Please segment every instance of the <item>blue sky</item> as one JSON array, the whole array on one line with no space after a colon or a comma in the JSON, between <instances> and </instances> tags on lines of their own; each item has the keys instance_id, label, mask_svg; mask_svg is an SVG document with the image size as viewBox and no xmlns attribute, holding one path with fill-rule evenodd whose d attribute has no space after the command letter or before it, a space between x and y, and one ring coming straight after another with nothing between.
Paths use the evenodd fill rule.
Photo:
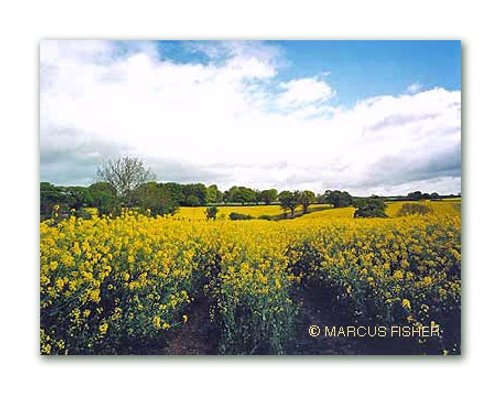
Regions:
<instances>
[{"instance_id":1,"label":"blue sky","mask_svg":"<svg viewBox=\"0 0 500 394\"><path fill-rule=\"evenodd\" d=\"M282 73L275 80L306 78L311 75L323 75L324 80L336 87L337 93L336 102L350 106L359 100L374 96L402 94L411 84L419 84L421 89L440 87L450 90L461 90L461 41L338 41L322 40L320 41L267 41L268 44L281 49L283 58L280 68ZM190 44L197 42L158 41L160 55L164 58L186 63L199 62L207 65L211 60L205 53L193 51Z\"/></svg>"},{"instance_id":2,"label":"blue sky","mask_svg":"<svg viewBox=\"0 0 500 394\"><path fill-rule=\"evenodd\" d=\"M337 88L339 101L348 105L365 98L382 95L398 95L413 83L419 83L424 89L438 86L450 90L460 90L461 80L461 71L459 66L461 57L460 41L319 41L314 43L302 42L283 43L286 53L293 61L290 71L295 78L314 73L327 72L331 73L325 79Z\"/></svg>"},{"instance_id":3,"label":"blue sky","mask_svg":"<svg viewBox=\"0 0 500 394\"><path fill-rule=\"evenodd\" d=\"M217 183L224 190L237 183L261 189L271 187L320 191L327 189L345 189L357 195L406 193L416 189L446 193L460 192L461 181L461 46L459 41L93 41L52 41L42 41L40 53L41 180L62 184L90 184L95 178L96 167L105 159L127 155L139 156L155 171L160 181Z\"/></svg>"}]
</instances>

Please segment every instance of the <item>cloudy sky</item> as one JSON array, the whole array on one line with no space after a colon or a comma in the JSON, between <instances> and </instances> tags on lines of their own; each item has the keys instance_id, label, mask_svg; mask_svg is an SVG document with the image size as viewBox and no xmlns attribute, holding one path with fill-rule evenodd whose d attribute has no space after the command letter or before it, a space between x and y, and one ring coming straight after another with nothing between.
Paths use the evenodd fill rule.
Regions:
<instances>
[{"instance_id":1,"label":"cloudy sky","mask_svg":"<svg viewBox=\"0 0 500 394\"><path fill-rule=\"evenodd\" d=\"M41 180L61 185L88 185L95 180L96 168L106 159L127 155L140 157L156 174L159 181L216 183L223 191L234 184L257 188L308 189L318 192L327 189L343 189L357 195L407 193L414 190L456 194L461 188L461 61L460 43L456 41L421 42L347 41L165 41L161 42L123 41L51 41L40 43L40 122Z\"/></svg>"}]
</instances>

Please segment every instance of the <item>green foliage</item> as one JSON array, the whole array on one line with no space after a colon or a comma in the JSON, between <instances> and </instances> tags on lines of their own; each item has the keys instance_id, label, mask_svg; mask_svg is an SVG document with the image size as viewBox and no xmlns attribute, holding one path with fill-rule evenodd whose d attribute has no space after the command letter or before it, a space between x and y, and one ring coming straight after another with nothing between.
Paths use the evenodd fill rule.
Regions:
<instances>
[{"instance_id":1,"label":"green foliage","mask_svg":"<svg viewBox=\"0 0 500 394\"><path fill-rule=\"evenodd\" d=\"M430 194L428 193L423 193L420 191L416 191L408 193L407 198L410 200L416 201L423 200L435 200L440 199L440 197L438 193L434 192Z\"/></svg>"},{"instance_id":2,"label":"green foliage","mask_svg":"<svg viewBox=\"0 0 500 394\"><path fill-rule=\"evenodd\" d=\"M170 197L177 205L184 205L185 199L185 197L183 189L183 185L173 182L170 182L162 184L165 190L165 191Z\"/></svg>"},{"instance_id":3,"label":"green foliage","mask_svg":"<svg viewBox=\"0 0 500 394\"><path fill-rule=\"evenodd\" d=\"M153 182L149 182L139 186L135 191L135 201L137 205L143 213L148 213L154 216L160 215L171 214L175 213L178 207L178 203L169 195L164 185Z\"/></svg>"},{"instance_id":4,"label":"green foliage","mask_svg":"<svg viewBox=\"0 0 500 394\"><path fill-rule=\"evenodd\" d=\"M206 199L207 203L221 203L223 200L223 193L218 189L217 185L213 184L215 185L210 185L207 189Z\"/></svg>"},{"instance_id":5,"label":"green foliage","mask_svg":"<svg viewBox=\"0 0 500 394\"><path fill-rule=\"evenodd\" d=\"M78 216L82 216L82 208L91 204L91 197L88 188L75 186L66 187L60 186L55 186L47 182L40 182L40 214L43 219L51 217L54 205L58 205L58 210L61 216L66 216L69 214L78 214Z\"/></svg>"},{"instance_id":6,"label":"green foliage","mask_svg":"<svg viewBox=\"0 0 500 394\"><path fill-rule=\"evenodd\" d=\"M273 219L274 218L270 215L262 215L257 218L261 220L265 220L272 221Z\"/></svg>"},{"instance_id":7,"label":"green foliage","mask_svg":"<svg viewBox=\"0 0 500 394\"><path fill-rule=\"evenodd\" d=\"M433 211L431 207L427 205L415 203L404 203L400 209L397 214L399 216L404 216L416 214L424 215L427 214L432 213Z\"/></svg>"},{"instance_id":8,"label":"green foliage","mask_svg":"<svg viewBox=\"0 0 500 394\"><path fill-rule=\"evenodd\" d=\"M341 207L345 207L349 206L353 204L353 198L348 192L336 190L335 191L327 190L323 196L323 202L331 205L337 208Z\"/></svg>"},{"instance_id":9,"label":"green foliage","mask_svg":"<svg viewBox=\"0 0 500 394\"><path fill-rule=\"evenodd\" d=\"M238 186L234 186L224 193L224 202L245 204L252 203L256 201L256 191L246 187Z\"/></svg>"},{"instance_id":10,"label":"green foliage","mask_svg":"<svg viewBox=\"0 0 500 394\"><path fill-rule=\"evenodd\" d=\"M89 201L91 206L96 207L100 215L107 214L111 214L115 215L119 214L121 209L120 207L119 200L113 187L109 183L105 182L97 182L88 187L88 191Z\"/></svg>"},{"instance_id":11,"label":"green foliage","mask_svg":"<svg viewBox=\"0 0 500 394\"><path fill-rule=\"evenodd\" d=\"M66 201L69 209L72 209L78 211L80 210L90 202L90 197L88 189L84 187L77 186L65 187Z\"/></svg>"},{"instance_id":12,"label":"green foliage","mask_svg":"<svg viewBox=\"0 0 500 394\"><path fill-rule=\"evenodd\" d=\"M55 204L61 205L66 203L66 196L62 187L57 187L47 182L40 182L40 213L42 217L50 217L53 210Z\"/></svg>"},{"instance_id":13,"label":"green foliage","mask_svg":"<svg viewBox=\"0 0 500 394\"><path fill-rule=\"evenodd\" d=\"M185 204L183 205L190 206L197 206L201 205L201 202L199 198L195 195L188 195L185 200Z\"/></svg>"},{"instance_id":14,"label":"green foliage","mask_svg":"<svg viewBox=\"0 0 500 394\"><path fill-rule=\"evenodd\" d=\"M315 195L312 191L306 190L307 191L300 192L298 198L298 202L303 208L303 214L307 213L307 210L310 205L315 202L316 198L315 199Z\"/></svg>"},{"instance_id":15,"label":"green foliage","mask_svg":"<svg viewBox=\"0 0 500 394\"><path fill-rule=\"evenodd\" d=\"M299 202L300 192L296 191L294 192L286 191L282 191L278 196L278 200L280 203L280 205L285 212L285 218L287 214L286 210L290 210L290 211L292 218L294 214L296 209L299 204Z\"/></svg>"},{"instance_id":16,"label":"green foliage","mask_svg":"<svg viewBox=\"0 0 500 394\"><path fill-rule=\"evenodd\" d=\"M234 220L232 221L239 220L249 220L254 219L254 217L250 215L243 214L235 212L231 212L229 215L230 220Z\"/></svg>"},{"instance_id":17,"label":"green foliage","mask_svg":"<svg viewBox=\"0 0 500 394\"><path fill-rule=\"evenodd\" d=\"M273 202L277 201L278 193L276 189L266 189L268 190L264 190L259 193L259 201L263 202L268 205L272 203Z\"/></svg>"},{"instance_id":18,"label":"green foliage","mask_svg":"<svg viewBox=\"0 0 500 394\"><path fill-rule=\"evenodd\" d=\"M181 189L184 196L184 200L182 201L185 203L180 205L194 206L205 205L207 202L207 189L205 185L201 183L191 184L181 185Z\"/></svg>"},{"instance_id":19,"label":"green foliage","mask_svg":"<svg viewBox=\"0 0 500 394\"><path fill-rule=\"evenodd\" d=\"M436 192L434 192L430 194L430 200L438 200L440 199L440 195Z\"/></svg>"},{"instance_id":20,"label":"green foliage","mask_svg":"<svg viewBox=\"0 0 500 394\"><path fill-rule=\"evenodd\" d=\"M415 200L415 201L423 199L422 198L422 192L420 191L416 191L408 193L407 198L411 200Z\"/></svg>"},{"instance_id":21,"label":"green foliage","mask_svg":"<svg viewBox=\"0 0 500 394\"><path fill-rule=\"evenodd\" d=\"M166 183L157 183L161 188L163 193L168 196L170 203L175 206L202 206L207 204L218 203L222 201L222 192L219 191L216 185L212 185L208 187L201 183L191 184L181 184L173 182Z\"/></svg>"},{"instance_id":22,"label":"green foliage","mask_svg":"<svg viewBox=\"0 0 500 394\"><path fill-rule=\"evenodd\" d=\"M370 198L361 198L354 201L354 206L356 209L354 213L354 218L364 218L379 217L383 218L387 217L385 210L387 207L383 199L376 197L372 197Z\"/></svg>"},{"instance_id":23,"label":"green foliage","mask_svg":"<svg viewBox=\"0 0 500 394\"><path fill-rule=\"evenodd\" d=\"M205 213L207 220L215 220L217 216L218 210L217 206L210 206L206 208Z\"/></svg>"}]
</instances>

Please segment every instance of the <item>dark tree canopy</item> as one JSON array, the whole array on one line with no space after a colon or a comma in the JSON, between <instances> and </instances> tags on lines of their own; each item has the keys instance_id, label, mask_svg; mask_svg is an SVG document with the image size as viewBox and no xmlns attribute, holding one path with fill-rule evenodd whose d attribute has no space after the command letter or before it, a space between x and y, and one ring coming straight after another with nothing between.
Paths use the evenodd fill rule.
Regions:
<instances>
[{"instance_id":1,"label":"dark tree canopy","mask_svg":"<svg viewBox=\"0 0 500 394\"><path fill-rule=\"evenodd\" d=\"M214 185L210 185L207 189L206 200L207 203L215 204L213 203L221 203L223 200L223 193L218 189L217 185L213 184Z\"/></svg>"},{"instance_id":2,"label":"dark tree canopy","mask_svg":"<svg viewBox=\"0 0 500 394\"><path fill-rule=\"evenodd\" d=\"M387 206L385 202L382 198L376 197L372 197L368 198L360 198L354 201L354 206L356 209L354 213L354 218L363 218L380 217L384 218L387 217L385 210Z\"/></svg>"},{"instance_id":3,"label":"dark tree canopy","mask_svg":"<svg viewBox=\"0 0 500 394\"><path fill-rule=\"evenodd\" d=\"M407 197L411 200L415 200L415 201L423 199L423 196L421 191L416 191L408 193Z\"/></svg>"},{"instance_id":4,"label":"dark tree canopy","mask_svg":"<svg viewBox=\"0 0 500 394\"><path fill-rule=\"evenodd\" d=\"M184 204L185 200L184 189L184 185L177 183L173 182L163 183L165 190L165 192L169 194L174 201L179 205L180 205Z\"/></svg>"},{"instance_id":5,"label":"dark tree canopy","mask_svg":"<svg viewBox=\"0 0 500 394\"><path fill-rule=\"evenodd\" d=\"M90 200L90 196L88 188L79 186L71 186L66 188L68 208L76 210L81 210L84 206L88 204Z\"/></svg>"},{"instance_id":6,"label":"dark tree canopy","mask_svg":"<svg viewBox=\"0 0 500 394\"><path fill-rule=\"evenodd\" d=\"M285 212L285 217L286 215L286 211L290 209L290 211L292 218L294 214L296 209L299 204L300 192L296 191L295 192L287 191L283 191L278 195L278 199L282 208Z\"/></svg>"},{"instance_id":7,"label":"dark tree canopy","mask_svg":"<svg viewBox=\"0 0 500 394\"><path fill-rule=\"evenodd\" d=\"M181 189L184 196L183 201L183 205L192 206L205 205L207 202L207 188L204 184L200 183L192 184L181 185Z\"/></svg>"},{"instance_id":8,"label":"dark tree canopy","mask_svg":"<svg viewBox=\"0 0 500 394\"><path fill-rule=\"evenodd\" d=\"M270 204L273 202L277 201L278 193L279 192L275 189L269 189L265 190L262 190L259 194L259 200L260 202L264 202L266 204Z\"/></svg>"},{"instance_id":9,"label":"dark tree canopy","mask_svg":"<svg viewBox=\"0 0 500 394\"><path fill-rule=\"evenodd\" d=\"M351 195L348 192L336 190L334 191L328 190L324 193L323 198L324 202L336 208L349 206L353 204L353 200Z\"/></svg>"},{"instance_id":10,"label":"dark tree canopy","mask_svg":"<svg viewBox=\"0 0 500 394\"><path fill-rule=\"evenodd\" d=\"M256 191L251 189L247 187L239 186L234 186L224 193L224 202L235 203L247 204L255 202L256 198Z\"/></svg>"},{"instance_id":11,"label":"dark tree canopy","mask_svg":"<svg viewBox=\"0 0 500 394\"><path fill-rule=\"evenodd\" d=\"M40 212L41 216L45 217L50 215L53 209L54 205L58 204L59 205L66 203L66 196L64 192L64 188L55 186L48 182L40 182Z\"/></svg>"},{"instance_id":12,"label":"dark tree canopy","mask_svg":"<svg viewBox=\"0 0 500 394\"><path fill-rule=\"evenodd\" d=\"M97 208L99 214L119 214L119 205L117 196L115 191L113 187L109 183L105 182L96 182L88 187L89 199L89 205Z\"/></svg>"},{"instance_id":13,"label":"dark tree canopy","mask_svg":"<svg viewBox=\"0 0 500 394\"><path fill-rule=\"evenodd\" d=\"M440 199L440 195L436 192L432 192L430 195L430 199L433 200L438 200Z\"/></svg>"},{"instance_id":14,"label":"dark tree canopy","mask_svg":"<svg viewBox=\"0 0 500 394\"><path fill-rule=\"evenodd\" d=\"M315 202L316 198L314 192L307 190L306 191L300 192L299 195L298 202L303 208L303 213L307 213L308 208L311 204Z\"/></svg>"},{"instance_id":15,"label":"dark tree canopy","mask_svg":"<svg viewBox=\"0 0 500 394\"><path fill-rule=\"evenodd\" d=\"M134 196L135 204L140 208L143 213L148 213L154 216L158 215L173 214L177 209L179 205L169 193L164 183L162 184L154 182L149 182L139 186L135 191Z\"/></svg>"},{"instance_id":16,"label":"dark tree canopy","mask_svg":"<svg viewBox=\"0 0 500 394\"><path fill-rule=\"evenodd\" d=\"M217 206L210 206L206 208L205 213L207 220L216 220L218 210Z\"/></svg>"}]
</instances>

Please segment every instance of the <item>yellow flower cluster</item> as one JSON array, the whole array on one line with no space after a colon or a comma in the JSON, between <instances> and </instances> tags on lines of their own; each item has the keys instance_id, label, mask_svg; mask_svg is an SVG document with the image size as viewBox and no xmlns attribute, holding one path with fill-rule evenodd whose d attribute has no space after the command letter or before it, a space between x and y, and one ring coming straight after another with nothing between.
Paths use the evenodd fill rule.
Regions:
<instances>
[{"instance_id":1,"label":"yellow flower cluster","mask_svg":"<svg viewBox=\"0 0 500 394\"><path fill-rule=\"evenodd\" d=\"M168 226L166 219L155 220L148 217L128 214L115 219L94 217L90 220L77 219L73 217L58 223L45 222L40 225L41 277L41 309L42 353L114 353L124 343L132 343L139 338L154 336L158 330L164 330L175 324L183 321L181 313L199 287L200 275L204 251L196 240L192 239L193 232L187 223L183 226ZM53 338L65 341L63 349L48 345Z\"/></svg>"},{"instance_id":2,"label":"yellow flower cluster","mask_svg":"<svg viewBox=\"0 0 500 394\"><path fill-rule=\"evenodd\" d=\"M430 325L430 321L439 322L443 332L442 338L433 338L430 344L420 342L421 352L459 348L460 340L461 260L461 236L459 215L423 215L392 219L371 219L347 222L343 225L329 226L318 230L315 237L307 242L308 248L299 258L308 262L309 268L306 274L320 284L334 301L336 309L355 317L355 323L399 324Z\"/></svg>"}]
</instances>

